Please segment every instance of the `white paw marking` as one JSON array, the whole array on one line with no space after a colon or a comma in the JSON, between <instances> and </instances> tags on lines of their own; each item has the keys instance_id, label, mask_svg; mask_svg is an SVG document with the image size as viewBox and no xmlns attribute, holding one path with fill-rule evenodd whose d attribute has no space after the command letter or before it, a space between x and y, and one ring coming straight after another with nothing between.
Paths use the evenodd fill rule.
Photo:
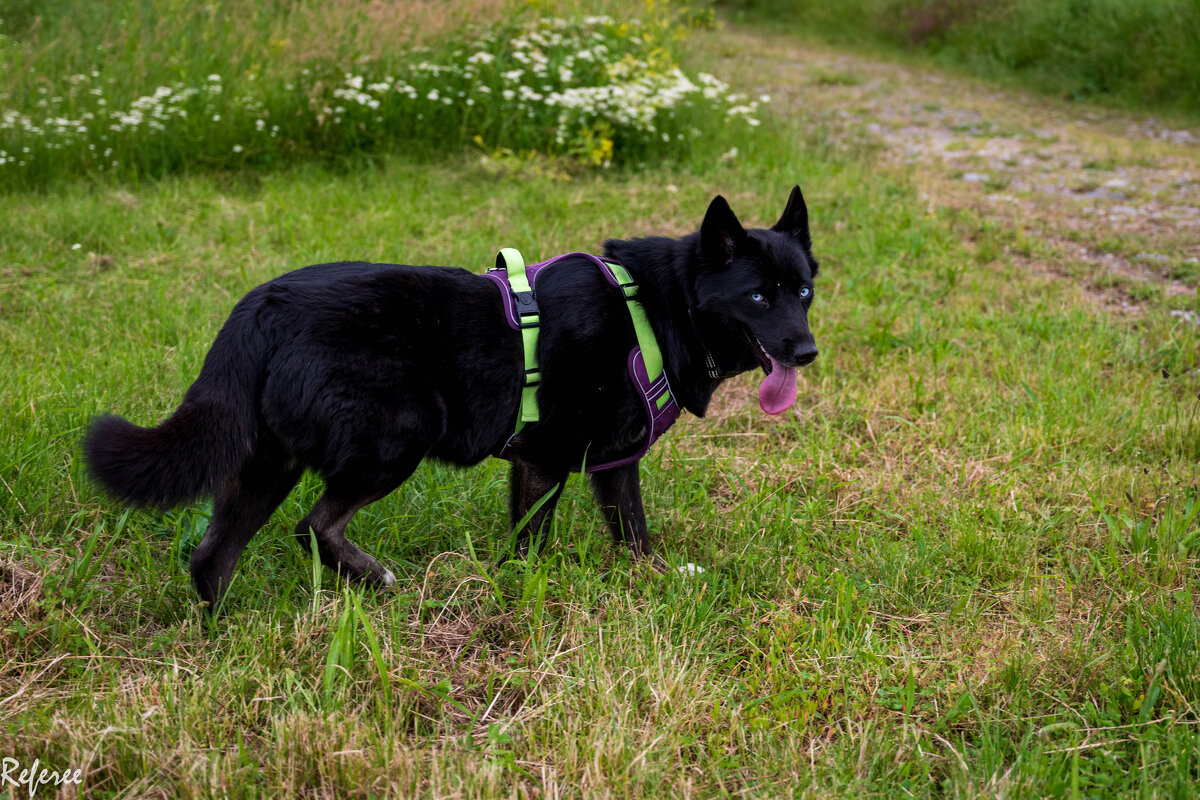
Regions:
<instances>
[{"instance_id":1,"label":"white paw marking","mask_svg":"<svg viewBox=\"0 0 1200 800\"><path fill-rule=\"evenodd\" d=\"M679 573L694 576L705 572L704 568L690 562L687 563L676 568Z\"/></svg>"},{"instance_id":2,"label":"white paw marking","mask_svg":"<svg viewBox=\"0 0 1200 800\"><path fill-rule=\"evenodd\" d=\"M382 579L384 585L390 587L395 583L395 578L393 573L389 570L384 569L384 574Z\"/></svg>"}]
</instances>

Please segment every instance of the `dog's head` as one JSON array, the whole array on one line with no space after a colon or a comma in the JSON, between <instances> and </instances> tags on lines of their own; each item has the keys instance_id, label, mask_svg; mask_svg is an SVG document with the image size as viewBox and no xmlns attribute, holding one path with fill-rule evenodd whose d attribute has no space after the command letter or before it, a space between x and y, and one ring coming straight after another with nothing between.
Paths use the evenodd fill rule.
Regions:
<instances>
[{"instance_id":1,"label":"dog's head","mask_svg":"<svg viewBox=\"0 0 1200 800\"><path fill-rule=\"evenodd\" d=\"M812 254L807 209L800 187L794 187L781 217L770 229L744 229L722 195L714 198L707 211L699 235L702 263L695 281L698 311L723 329L720 349L725 356L736 356L737 364L720 364L741 372L760 364L767 376L759 392L763 408L770 413L779 413L794 403L796 391L794 370L815 361L818 351L808 324L808 311L814 299L813 280L818 271L818 263Z\"/></svg>"}]
</instances>

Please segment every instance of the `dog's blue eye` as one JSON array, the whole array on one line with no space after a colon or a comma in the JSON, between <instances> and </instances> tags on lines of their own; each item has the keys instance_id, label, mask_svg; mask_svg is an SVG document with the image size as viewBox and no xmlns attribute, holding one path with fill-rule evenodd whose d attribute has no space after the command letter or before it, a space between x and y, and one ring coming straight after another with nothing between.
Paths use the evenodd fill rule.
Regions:
<instances>
[{"instance_id":1,"label":"dog's blue eye","mask_svg":"<svg viewBox=\"0 0 1200 800\"><path fill-rule=\"evenodd\" d=\"M809 287L803 287L800 291L800 297L803 299L807 299L813 293Z\"/></svg>"},{"instance_id":2,"label":"dog's blue eye","mask_svg":"<svg viewBox=\"0 0 1200 800\"><path fill-rule=\"evenodd\" d=\"M755 302L764 302L764 297L761 293L755 292L756 293L751 293L750 298Z\"/></svg>"}]
</instances>

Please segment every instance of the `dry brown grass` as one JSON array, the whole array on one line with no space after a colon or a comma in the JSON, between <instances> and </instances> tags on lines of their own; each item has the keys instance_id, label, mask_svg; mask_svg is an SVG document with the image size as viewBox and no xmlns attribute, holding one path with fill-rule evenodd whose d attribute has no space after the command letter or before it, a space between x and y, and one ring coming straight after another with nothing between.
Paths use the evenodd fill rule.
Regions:
<instances>
[{"instance_id":1,"label":"dry brown grass","mask_svg":"<svg viewBox=\"0 0 1200 800\"><path fill-rule=\"evenodd\" d=\"M354 0L330 0L321 3L310 0L294 7L287 24L276 29L275 41L287 43L280 46L284 59L298 65L310 60L336 58L352 51L362 57L378 57L416 48L437 45L469 25L486 26L503 18L526 4L508 0L371 0L365 3Z\"/></svg>"}]
</instances>

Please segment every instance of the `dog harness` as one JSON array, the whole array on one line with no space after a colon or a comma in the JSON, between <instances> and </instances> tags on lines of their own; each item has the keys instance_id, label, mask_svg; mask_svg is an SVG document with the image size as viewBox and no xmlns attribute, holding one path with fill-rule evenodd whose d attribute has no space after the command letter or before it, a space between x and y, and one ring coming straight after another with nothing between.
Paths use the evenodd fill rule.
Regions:
<instances>
[{"instance_id":1,"label":"dog harness","mask_svg":"<svg viewBox=\"0 0 1200 800\"><path fill-rule=\"evenodd\" d=\"M595 465L588 464L582 469L590 473L637 462L680 416L680 408L669 387L660 350L644 308L637 298L638 286L628 271L619 263L581 252L568 253L527 267L517 249L505 248L497 256L496 266L483 275L500 286L506 319L511 329L521 332L524 352L523 375L520 404L515 430L496 455L510 460L516 455L512 450L512 439L527 423L539 421L539 414L536 393L541 377L536 355L540 318L534 287L537 275L544 269L567 259L584 259L596 266L611 285L621 291L632 321L637 340L627 359L628 372L639 393L647 420L648 432L644 445L634 454L616 461Z\"/></svg>"}]
</instances>

